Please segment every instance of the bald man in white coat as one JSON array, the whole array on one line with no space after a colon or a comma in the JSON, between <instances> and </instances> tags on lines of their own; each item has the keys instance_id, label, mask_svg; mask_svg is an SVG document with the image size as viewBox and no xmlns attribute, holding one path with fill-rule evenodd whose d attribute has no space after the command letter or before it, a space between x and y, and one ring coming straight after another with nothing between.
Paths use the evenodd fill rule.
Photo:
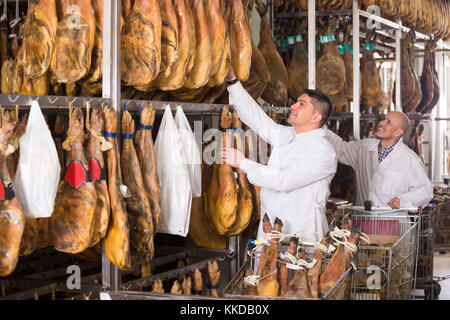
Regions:
<instances>
[{"instance_id":1,"label":"bald man in white coat","mask_svg":"<svg viewBox=\"0 0 450 320\"><path fill-rule=\"evenodd\" d=\"M364 139L356 141L346 142L327 128L327 137L334 146L338 157L338 161L353 168L356 174L357 205L363 205L365 200L371 200L374 206L394 209L422 207L426 206L433 197L433 188L420 158L407 146L403 142L402 136L409 128L409 118L402 112L394 111L387 114L384 120L379 123L376 133L376 139Z\"/></svg>"}]
</instances>

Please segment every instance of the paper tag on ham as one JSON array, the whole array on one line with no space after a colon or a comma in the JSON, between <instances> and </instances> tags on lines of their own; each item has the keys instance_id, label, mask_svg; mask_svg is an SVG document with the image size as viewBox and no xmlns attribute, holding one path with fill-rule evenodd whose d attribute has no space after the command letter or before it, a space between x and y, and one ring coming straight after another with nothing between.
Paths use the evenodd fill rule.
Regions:
<instances>
[{"instance_id":1,"label":"paper tag on ham","mask_svg":"<svg viewBox=\"0 0 450 320\"><path fill-rule=\"evenodd\" d=\"M93 182L99 182L104 179L102 172L102 168L101 168L99 163L97 159L91 158L89 160L88 158L88 163L89 173Z\"/></svg>"},{"instance_id":2,"label":"paper tag on ham","mask_svg":"<svg viewBox=\"0 0 450 320\"><path fill-rule=\"evenodd\" d=\"M303 268L300 266L288 263L286 263L286 266L288 269L299 270Z\"/></svg>"},{"instance_id":3,"label":"paper tag on ham","mask_svg":"<svg viewBox=\"0 0 450 320\"><path fill-rule=\"evenodd\" d=\"M85 170L80 161L73 161L70 165L65 174L64 179L71 187L76 188L80 187L83 183L87 182L87 175Z\"/></svg>"}]
</instances>

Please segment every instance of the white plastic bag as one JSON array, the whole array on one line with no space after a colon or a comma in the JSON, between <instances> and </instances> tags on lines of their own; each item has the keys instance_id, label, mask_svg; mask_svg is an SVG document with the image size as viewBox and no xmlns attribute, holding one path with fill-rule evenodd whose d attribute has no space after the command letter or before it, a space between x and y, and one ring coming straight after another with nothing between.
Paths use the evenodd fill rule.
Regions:
<instances>
[{"instance_id":1,"label":"white plastic bag","mask_svg":"<svg viewBox=\"0 0 450 320\"><path fill-rule=\"evenodd\" d=\"M189 229L192 195L191 186L187 166L184 157L183 149L176 125L174 121L170 107L166 106L165 112L159 129L154 148L157 165L157 169L160 186L161 208L161 216L157 228L157 232L185 236L187 235Z\"/></svg>"},{"instance_id":2,"label":"white plastic bag","mask_svg":"<svg viewBox=\"0 0 450 320\"><path fill-rule=\"evenodd\" d=\"M177 106L177 111L175 117L175 121L181 141L188 171L190 179L192 194L193 197L201 197L201 154L193 132L181 106Z\"/></svg>"},{"instance_id":3,"label":"white plastic bag","mask_svg":"<svg viewBox=\"0 0 450 320\"><path fill-rule=\"evenodd\" d=\"M14 181L14 189L22 209L22 211L26 218L39 218L50 217L53 211L55 199L60 179L60 173L61 169L56 148L49 129L37 102L33 101L31 106L25 134L20 139L20 155Z\"/></svg>"}]
</instances>

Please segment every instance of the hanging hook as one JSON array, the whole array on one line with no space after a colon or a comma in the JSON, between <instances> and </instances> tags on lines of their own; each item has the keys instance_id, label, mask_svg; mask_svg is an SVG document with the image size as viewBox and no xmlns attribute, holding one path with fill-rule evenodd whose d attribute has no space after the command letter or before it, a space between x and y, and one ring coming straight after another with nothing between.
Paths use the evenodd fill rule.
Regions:
<instances>
[{"instance_id":1,"label":"hanging hook","mask_svg":"<svg viewBox=\"0 0 450 320\"><path fill-rule=\"evenodd\" d=\"M14 28L20 21L21 19L19 13L19 0L16 0L16 6L15 15L15 19L11 21L10 26L10 28Z\"/></svg>"},{"instance_id":2,"label":"hanging hook","mask_svg":"<svg viewBox=\"0 0 450 320\"><path fill-rule=\"evenodd\" d=\"M3 3L3 13L1 17L0 18L0 22L3 22L6 18L7 20L7 0L4 0Z\"/></svg>"}]
</instances>

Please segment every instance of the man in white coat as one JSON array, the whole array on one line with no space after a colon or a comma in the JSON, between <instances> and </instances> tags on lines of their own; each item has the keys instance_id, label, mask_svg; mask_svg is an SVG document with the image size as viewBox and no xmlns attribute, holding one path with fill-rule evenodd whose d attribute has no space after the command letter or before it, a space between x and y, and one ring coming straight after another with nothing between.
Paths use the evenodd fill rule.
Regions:
<instances>
[{"instance_id":1,"label":"man in white coat","mask_svg":"<svg viewBox=\"0 0 450 320\"><path fill-rule=\"evenodd\" d=\"M380 122L375 134L378 139L364 139L357 141L346 142L327 128L327 137L334 146L338 157L338 161L353 168L356 174L357 205L363 205L365 200L371 200L374 206L383 207L391 207L392 209L422 207L426 206L433 197L433 187L426 173L422 162L418 156L407 146L403 142L402 136L408 130L409 122L408 116L401 112L395 111L387 114L384 120Z\"/></svg>"},{"instance_id":2,"label":"man in white coat","mask_svg":"<svg viewBox=\"0 0 450 320\"><path fill-rule=\"evenodd\" d=\"M262 224L262 217L267 213L272 224L277 216L283 223L282 233L295 233L300 235L302 241L319 241L328 232L328 223L325 215L326 201L329 194L329 185L336 171L337 163L336 154L333 147L325 137L325 131L322 127L328 119L332 107L329 98L322 93L311 90L299 97L297 102L291 106L288 122L291 126L278 125L269 117L238 82L231 67L226 79L228 87L230 104L234 105L240 119L258 134L260 138L272 145L272 151L267 165L263 165L245 158L238 150L230 148L223 149L222 155L223 161L234 167L239 167L247 176L250 183L261 187L261 219L257 237L260 241L263 237Z\"/></svg>"}]
</instances>

